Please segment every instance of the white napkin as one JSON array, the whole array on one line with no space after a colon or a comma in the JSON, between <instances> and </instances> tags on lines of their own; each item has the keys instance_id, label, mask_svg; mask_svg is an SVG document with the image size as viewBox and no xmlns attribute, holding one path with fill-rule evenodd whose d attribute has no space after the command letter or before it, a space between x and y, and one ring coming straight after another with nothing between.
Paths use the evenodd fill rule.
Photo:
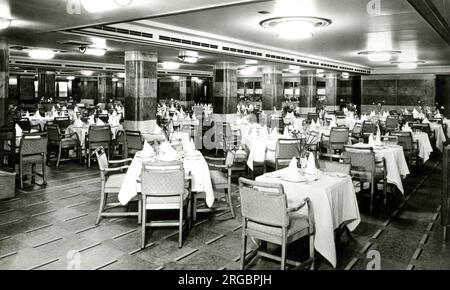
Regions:
<instances>
[{"instance_id":1,"label":"white napkin","mask_svg":"<svg viewBox=\"0 0 450 290\"><path fill-rule=\"evenodd\" d=\"M83 126L83 122L79 119L76 119L74 123L75 127L82 127Z\"/></svg>"},{"instance_id":2,"label":"white napkin","mask_svg":"<svg viewBox=\"0 0 450 290\"><path fill-rule=\"evenodd\" d=\"M102 110L102 114L108 114L108 111L106 110Z\"/></svg>"},{"instance_id":3,"label":"white napkin","mask_svg":"<svg viewBox=\"0 0 450 290\"><path fill-rule=\"evenodd\" d=\"M51 111L53 112L57 111L56 110L55 106L53 106Z\"/></svg>"},{"instance_id":4,"label":"white napkin","mask_svg":"<svg viewBox=\"0 0 450 290\"><path fill-rule=\"evenodd\" d=\"M188 144L187 144L185 148L185 152L188 153L192 154L192 153L196 152L196 147L194 142L192 138Z\"/></svg>"},{"instance_id":5,"label":"white napkin","mask_svg":"<svg viewBox=\"0 0 450 290\"><path fill-rule=\"evenodd\" d=\"M36 118L42 118L42 116L40 114L39 110L37 111L36 112L34 116Z\"/></svg>"},{"instance_id":6,"label":"white napkin","mask_svg":"<svg viewBox=\"0 0 450 290\"><path fill-rule=\"evenodd\" d=\"M97 121L96 125L101 126L105 125L105 124L101 119L97 119Z\"/></svg>"},{"instance_id":7,"label":"white napkin","mask_svg":"<svg viewBox=\"0 0 450 290\"><path fill-rule=\"evenodd\" d=\"M430 124L430 120L429 122L428 118L425 118L423 121L424 124Z\"/></svg>"},{"instance_id":8,"label":"white napkin","mask_svg":"<svg viewBox=\"0 0 450 290\"><path fill-rule=\"evenodd\" d=\"M67 107L65 105L62 109L62 110L67 111Z\"/></svg>"},{"instance_id":9,"label":"white napkin","mask_svg":"<svg viewBox=\"0 0 450 290\"><path fill-rule=\"evenodd\" d=\"M316 130L317 129L317 125L315 121L313 120L312 120L310 128L312 130Z\"/></svg>"},{"instance_id":10,"label":"white napkin","mask_svg":"<svg viewBox=\"0 0 450 290\"><path fill-rule=\"evenodd\" d=\"M412 130L408 124L405 124L402 129L403 132L412 132Z\"/></svg>"},{"instance_id":11,"label":"white napkin","mask_svg":"<svg viewBox=\"0 0 450 290\"><path fill-rule=\"evenodd\" d=\"M159 159L163 160L164 161L172 161L176 159L177 152L173 148L170 143L166 142L165 142L161 144L160 149L160 155Z\"/></svg>"},{"instance_id":12,"label":"white napkin","mask_svg":"<svg viewBox=\"0 0 450 290\"><path fill-rule=\"evenodd\" d=\"M154 151L153 147L145 140L143 145L143 149L140 154L142 155L140 156L150 156L154 155L155 152Z\"/></svg>"},{"instance_id":13,"label":"white napkin","mask_svg":"<svg viewBox=\"0 0 450 290\"><path fill-rule=\"evenodd\" d=\"M308 157L306 168L305 167L304 173L310 175L315 175L318 173L318 169L317 169L315 160L314 155L315 154L310 153Z\"/></svg>"},{"instance_id":14,"label":"white napkin","mask_svg":"<svg viewBox=\"0 0 450 290\"><path fill-rule=\"evenodd\" d=\"M94 125L95 123L95 119L93 114L91 117L90 115L88 122L90 125Z\"/></svg>"},{"instance_id":15,"label":"white napkin","mask_svg":"<svg viewBox=\"0 0 450 290\"><path fill-rule=\"evenodd\" d=\"M417 115L420 113L415 109L417 108L414 108L413 113L413 115Z\"/></svg>"},{"instance_id":16,"label":"white napkin","mask_svg":"<svg viewBox=\"0 0 450 290\"><path fill-rule=\"evenodd\" d=\"M117 111L115 109L112 114L112 116L117 116Z\"/></svg>"},{"instance_id":17,"label":"white napkin","mask_svg":"<svg viewBox=\"0 0 450 290\"><path fill-rule=\"evenodd\" d=\"M74 112L76 113L80 112L79 111L78 107L76 106L75 105Z\"/></svg>"},{"instance_id":18,"label":"white napkin","mask_svg":"<svg viewBox=\"0 0 450 290\"><path fill-rule=\"evenodd\" d=\"M389 114L388 112L384 112L383 115L384 118L386 118L390 115Z\"/></svg>"},{"instance_id":19,"label":"white napkin","mask_svg":"<svg viewBox=\"0 0 450 290\"><path fill-rule=\"evenodd\" d=\"M372 133L369 137L368 144L373 147L374 145L375 147L375 139L373 134Z\"/></svg>"},{"instance_id":20,"label":"white napkin","mask_svg":"<svg viewBox=\"0 0 450 290\"><path fill-rule=\"evenodd\" d=\"M15 125L16 137L21 137L23 135L23 131L19 125L17 124Z\"/></svg>"},{"instance_id":21,"label":"white napkin","mask_svg":"<svg viewBox=\"0 0 450 290\"><path fill-rule=\"evenodd\" d=\"M290 138L291 137L289 131L288 127L285 127L284 130L283 137L286 138Z\"/></svg>"},{"instance_id":22,"label":"white napkin","mask_svg":"<svg viewBox=\"0 0 450 290\"><path fill-rule=\"evenodd\" d=\"M329 129L330 128L331 129L337 127L337 125L335 121L333 119L330 123Z\"/></svg>"},{"instance_id":23,"label":"white napkin","mask_svg":"<svg viewBox=\"0 0 450 290\"><path fill-rule=\"evenodd\" d=\"M297 163L298 163L297 158L294 157L291 161L289 166L286 170L285 178L286 178L289 180L302 180L303 178L298 168Z\"/></svg>"},{"instance_id":24,"label":"white napkin","mask_svg":"<svg viewBox=\"0 0 450 290\"><path fill-rule=\"evenodd\" d=\"M367 121L368 119L367 115L363 115L361 118L361 121Z\"/></svg>"},{"instance_id":25,"label":"white napkin","mask_svg":"<svg viewBox=\"0 0 450 290\"><path fill-rule=\"evenodd\" d=\"M260 133L260 137L263 139L267 139L269 138L269 134L267 126L265 126L261 129Z\"/></svg>"},{"instance_id":26,"label":"white napkin","mask_svg":"<svg viewBox=\"0 0 450 290\"><path fill-rule=\"evenodd\" d=\"M188 114L186 118L187 121L191 121L191 118L189 114Z\"/></svg>"},{"instance_id":27,"label":"white napkin","mask_svg":"<svg viewBox=\"0 0 450 290\"><path fill-rule=\"evenodd\" d=\"M178 121L179 119L178 113L176 114L174 114L173 119L173 121Z\"/></svg>"},{"instance_id":28,"label":"white napkin","mask_svg":"<svg viewBox=\"0 0 450 290\"><path fill-rule=\"evenodd\" d=\"M379 125L378 127L377 125L378 129L376 137L375 144L380 146L382 145L381 136L381 131L379 127Z\"/></svg>"},{"instance_id":29,"label":"white napkin","mask_svg":"<svg viewBox=\"0 0 450 290\"><path fill-rule=\"evenodd\" d=\"M442 118L442 115L438 112L435 116L435 118Z\"/></svg>"},{"instance_id":30,"label":"white napkin","mask_svg":"<svg viewBox=\"0 0 450 290\"><path fill-rule=\"evenodd\" d=\"M370 115L371 117L375 117L376 115L375 111L372 111Z\"/></svg>"},{"instance_id":31,"label":"white napkin","mask_svg":"<svg viewBox=\"0 0 450 290\"><path fill-rule=\"evenodd\" d=\"M163 132L161 128L156 124L154 130L153 129L153 134L162 134L162 132Z\"/></svg>"},{"instance_id":32,"label":"white napkin","mask_svg":"<svg viewBox=\"0 0 450 290\"><path fill-rule=\"evenodd\" d=\"M271 138L274 139L278 139L279 133L278 134L278 130L279 129L276 128L272 129L271 134Z\"/></svg>"}]
</instances>

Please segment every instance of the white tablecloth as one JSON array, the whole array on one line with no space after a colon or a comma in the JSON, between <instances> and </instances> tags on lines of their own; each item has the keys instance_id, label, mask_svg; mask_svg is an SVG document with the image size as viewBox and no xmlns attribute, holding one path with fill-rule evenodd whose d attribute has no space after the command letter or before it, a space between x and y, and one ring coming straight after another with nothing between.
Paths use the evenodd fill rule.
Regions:
<instances>
[{"instance_id":1,"label":"white tablecloth","mask_svg":"<svg viewBox=\"0 0 450 290\"><path fill-rule=\"evenodd\" d=\"M186 148L186 146L190 141L190 134L186 132L174 132L172 135L172 142L176 141L180 141L184 148Z\"/></svg>"},{"instance_id":2,"label":"white tablecloth","mask_svg":"<svg viewBox=\"0 0 450 290\"><path fill-rule=\"evenodd\" d=\"M276 148L277 139L264 138L248 136L243 138L243 142L249 150L249 155L247 163L248 167L253 171L253 162L261 163L267 160L274 160L275 156L273 152ZM267 149L273 150L268 152ZM267 150L267 155L266 153Z\"/></svg>"},{"instance_id":3,"label":"white tablecloth","mask_svg":"<svg viewBox=\"0 0 450 290\"><path fill-rule=\"evenodd\" d=\"M206 193L206 202L209 207L212 207L215 199L208 165L203 156L197 157L199 158L185 159L183 162L186 175L187 177L190 172L192 179L191 190L194 192L202 192ZM127 172L120 190L118 197L121 204L125 205L141 192L141 184L136 181L140 177L143 163L152 159L143 159L135 156Z\"/></svg>"},{"instance_id":4,"label":"white tablecloth","mask_svg":"<svg viewBox=\"0 0 450 290\"><path fill-rule=\"evenodd\" d=\"M261 182L282 184L287 197L289 207L292 208L300 205L303 200L308 197L311 201L313 206L316 232L315 237L315 249L335 267L337 263L334 232L340 225L346 224L350 231L354 231L361 221L354 187L350 177L342 178L333 177L326 175L321 175L318 181L309 184L305 183L291 183L272 176L279 176L286 168L277 172L257 177L256 181ZM307 215L307 209L302 209L301 213Z\"/></svg>"},{"instance_id":5,"label":"white tablecloth","mask_svg":"<svg viewBox=\"0 0 450 290\"><path fill-rule=\"evenodd\" d=\"M446 139L444 131L442 125L434 123L432 123L430 124L431 130L433 130L434 131L436 140L436 145L437 149L443 152L443 143L447 142L446 141Z\"/></svg>"},{"instance_id":6,"label":"white tablecloth","mask_svg":"<svg viewBox=\"0 0 450 290\"><path fill-rule=\"evenodd\" d=\"M404 195L404 190L403 186L402 179L409 175L410 173L402 147L397 145L391 145L381 148L374 147L374 151L376 155L376 159L380 160L384 157L386 161L387 173L387 182L390 184L396 185L400 192ZM367 144L356 144L355 147L371 147Z\"/></svg>"},{"instance_id":7,"label":"white tablecloth","mask_svg":"<svg viewBox=\"0 0 450 290\"><path fill-rule=\"evenodd\" d=\"M418 141L419 147L419 154L425 163L429 160L430 156L433 151L432 145L431 145L428 134L424 132L417 132L413 133L413 139L414 141Z\"/></svg>"}]
</instances>

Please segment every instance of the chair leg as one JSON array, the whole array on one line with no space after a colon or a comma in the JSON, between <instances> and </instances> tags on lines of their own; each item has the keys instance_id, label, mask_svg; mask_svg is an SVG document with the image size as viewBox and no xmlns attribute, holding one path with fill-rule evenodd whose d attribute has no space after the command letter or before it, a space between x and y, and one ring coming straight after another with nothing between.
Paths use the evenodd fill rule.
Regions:
<instances>
[{"instance_id":1,"label":"chair leg","mask_svg":"<svg viewBox=\"0 0 450 290\"><path fill-rule=\"evenodd\" d=\"M193 221L196 222L197 220L197 196L194 192L193 197L193 203L192 201L193 205L192 207L193 217Z\"/></svg>"},{"instance_id":2,"label":"chair leg","mask_svg":"<svg viewBox=\"0 0 450 290\"><path fill-rule=\"evenodd\" d=\"M141 249L143 249L145 248L146 240L146 222L147 218L146 205L146 199L144 196L142 203L142 213L141 234L142 238L141 243Z\"/></svg>"},{"instance_id":3,"label":"chair leg","mask_svg":"<svg viewBox=\"0 0 450 290\"><path fill-rule=\"evenodd\" d=\"M20 184L20 188L23 189L24 189L23 178L23 167L22 158L20 161L19 168L19 172Z\"/></svg>"},{"instance_id":4,"label":"chair leg","mask_svg":"<svg viewBox=\"0 0 450 290\"><path fill-rule=\"evenodd\" d=\"M88 149L86 149L86 153L87 161L88 168L92 167L91 166L91 161L90 150Z\"/></svg>"},{"instance_id":5,"label":"chair leg","mask_svg":"<svg viewBox=\"0 0 450 290\"><path fill-rule=\"evenodd\" d=\"M42 167L42 171L43 185L47 185L46 174L46 160L45 156L43 156Z\"/></svg>"},{"instance_id":6,"label":"chair leg","mask_svg":"<svg viewBox=\"0 0 450 290\"><path fill-rule=\"evenodd\" d=\"M36 164L31 164L31 175L32 173L31 179L31 183L34 184L36 183Z\"/></svg>"},{"instance_id":7,"label":"chair leg","mask_svg":"<svg viewBox=\"0 0 450 290\"><path fill-rule=\"evenodd\" d=\"M310 267L310 270L314 270L315 262L314 258L315 256L314 240L315 236L314 235L310 235L309 239L310 255L311 260L312 258L312 263Z\"/></svg>"},{"instance_id":8,"label":"chair leg","mask_svg":"<svg viewBox=\"0 0 450 290\"><path fill-rule=\"evenodd\" d=\"M283 228L282 239L281 244L282 248L281 255L281 270L285 270L286 268L286 246L287 248L286 228Z\"/></svg>"},{"instance_id":9,"label":"chair leg","mask_svg":"<svg viewBox=\"0 0 450 290\"><path fill-rule=\"evenodd\" d=\"M140 194L138 197L138 224L140 225L142 222L142 198Z\"/></svg>"},{"instance_id":10,"label":"chair leg","mask_svg":"<svg viewBox=\"0 0 450 290\"><path fill-rule=\"evenodd\" d=\"M61 143L58 150L58 155L56 167L59 167L60 162L61 158L62 150Z\"/></svg>"},{"instance_id":11,"label":"chair leg","mask_svg":"<svg viewBox=\"0 0 450 290\"><path fill-rule=\"evenodd\" d=\"M247 246L247 242L246 227L246 223L247 222L243 221L242 234L242 241L241 258L241 270L244 270L245 268L245 261Z\"/></svg>"},{"instance_id":12,"label":"chair leg","mask_svg":"<svg viewBox=\"0 0 450 290\"><path fill-rule=\"evenodd\" d=\"M179 241L178 247L181 248L182 248L183 242L183 210L184 206L182 202L179 212Z\"/></svg>"},{"instance_id":13,"label":"chair leg","mask_svg":"<svg viewBox=\"0 0 450 290\"><path fill-rule=\"evenodd\" d=\"M232 217L233 218L235 218L235 214L232 201L231 193L231 189L229 186L229 188L224 191L226 191L226 195L227 197L228 203Z\"/></svg>"},{"instance_id":14,"label":"chair leg","mask_svg":"<svg viewBox=\"0 0 450 290\"><path fill-rule=\"evenodd\" d=\"M95 223L97 226L100 222L104 208L105 203L106 199L106 195L104 191L104 187L102 183L102 187L101 194L100 203L98 215Z\"/></svg>"},{"instance_id":15,"label":"chair leg","mask_svg":"<svg viewBox=\"0 0 450 290\"><path fill-rule=\"evenodd\" d=\"M383 187L384 201L384 205L387 205L387 178L384 178L383 181Z\"/></svg>"},{"instance_id":16,"label":"chair leg","mask_svg":"<svg viewBox=\"0 0 450 290\"><path fill-rule=\"evenodd\" d=\"M376 184L375 183L373 179L370 185L371 187L370 207L370 212L373 212L374 194Z\"/></svg>"}]
</instances>

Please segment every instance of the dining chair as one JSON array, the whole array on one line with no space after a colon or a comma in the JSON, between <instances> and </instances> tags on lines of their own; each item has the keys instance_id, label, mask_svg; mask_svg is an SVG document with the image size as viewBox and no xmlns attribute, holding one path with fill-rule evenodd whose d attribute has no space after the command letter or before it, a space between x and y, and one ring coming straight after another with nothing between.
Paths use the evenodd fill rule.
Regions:
<instances>
[{"instance_id":1,"label":"dining chair","mask_svg":"<svg viewBox=\"0 0 450 290\"><path fill-rule=\"evenodd\" d=\"M183 228L190 228L191 222L191 204L190 200L191 196L190 189L190 185L187 185L185 179L185 173L182 162L174 161L176 162L148 162L143 164L141 177L142 193L142 235L141 248L145 248L146 242L146 227L178 227L179 235L178 245L180 249L183 244ZM147 221L147 211L158 211L161 210L179 210L179 219L176 221Z\"/></svg>"},{"instance_id":2,"label":"dining chair","mask_svg":"<svg viewBox=\"0 0 450 290\"><path fill-rule=\"evenodd\" d=\"M336 127L331 129L330 134L328 135L323 134L321 137L321 148L326 150L328 154L329 153L334 153L339 152L340 154L344 148L344 146L348 145L350 137L350 132L348 128L344 127Z\"/></svg>"},{"instance_id":3,"label":"dining chair","mask_svg":"<svg viewBox=\"0 0 450 290\"><path fill-rule=\"evenodd\" d=\"M351 133L351 140L352 144L354 144L359 143L365 141L361 138L363 138L362 133L362 124L360 123L356 123Z\"/></svg>"},{"instance_id":4,"label":"dining chair","mask_svg":"<svg viewBox=\"0 0 450 290\"><path fill-rule=\"evenodd\" d=\"M109 160L102 145L94 151L98 162L101 180L101 192L99 210L95 224L98 225L103 217L124 217L137 216L139 225L141 222L142 201L140 195L137 196L138 206L138 212L125 212L121 211L117 212L111 212L112 209L123 207L119 202L108 202L109 195L118 194L120 190L126 175L124 171L128 170L129 166L133 159L113 160L115 161ZM110 167L115 166L117 167Z\"/></svg>"},{"instance_id":5,"label":"dining chair","mask_svg":"<svg viewBox=\"0 0 450 290\"><path fill-rule=\"evenodd\" d=\"M85 147L86 149L86 155L89 168L91 165L91 158L94 154L90 153L98 149L96 148L103 147L105 151L106 149L109 156L110 156L111 152L111 144L112 136L111 129L110 125L105 125L99 126L95 125L91 125L89 128L88 134L85 141L86 143Z\"/></svg>"},{"instance_id":6,"label":"dining chair","mask_svg":"<svg viewBox=\"0 0 450 290\"><path fill-rule=\"evenodd\" d=\"M429 136L430 140L430 141L433 145L435 142L433 142L435 138L434 133L434 132L431 128L430 124L428 123L411 123L410 125L411 129L415 132L423 132L427 134Z\"/></svg>"},{"instance_id":7,"label":"dining chair","mask_svg":"<svg viewBox=\"0 0 450 290\"><path fill-rule=\"evenodd\" d=\"M242 238L241 261L241 269L244 270L258 255L270 259L275 260L281 263L281 270L285 270L287 264L300 268L310 264L310 270L314 269L315 252L314 245L315 232L314 213L312 203L309 198L305 198L299 206L294 208L289 208L283 185L279 184L270 184L257 182L243 178L239 178L239 186L241 203L242 221ZM309 237L309 259L305 262L301 263L287 259L287 249L288 245L304 237ZM248 237L262 241L273 243L281 246L281 257L274 255L262 250L260 246L247 257L247 241ZM308 211L306 216L298 212L306 207Z\"/></svg>"},{"instance_id":8,"label":"dining chair","mask_svg":"<svg viewBox=\"0 0 450 290\"><path fill-rule=\"evenodd\" d=\"M307 118L308 121L312 122L314 120L315 123L316 121L316 124L319 118L319 114L317 113L308 113Z\"/></svg>"},{"instance_id":9,"label":"dining chair","mask_svg":"<svg viewBox=\"0 0 450 290\"><path fill-rule=\"evenodd\" d=\"M39 124L33 125L31 123L29 119L30 118L13 118L13 122L14 126L16 123L21 128L24 133L36 133L41 131L42 129Z\"/></svg>"},{"instance_id":10,"label":"dining chair","mask_svg":"<svg viewBox=\"0 0 450 290\"><path fill-rule=\"evenodd\" d=\"M232 218L235 218L235 213L232 200L231 182L233 171L234 159L234 155L232 151L228 151L227 157L210 157L206 156L204 157L208 165L209 169L214 192L223 190L224 196L226 200L228 207L218 207L210 209L208 208L199 208L199 200L206 200L206 193L193 193L193 220L196 221L197 219L197 213L211 212L224 211L230 211ZM218 200L220 199L217 195L216 198Z\"/></svg>"},{"instance_id":11,"label":"dining chair","mask_svg":"<svg viewBox=\"0 0 450 290\"><path fill-rule=\"evenodd\" d=\"M393 136L397 137L398 141L398 145L400 145L403 149L404 154L409 166L410 166L411 168L413 160L415 162L417 166L421 166L422 164L422 160L420 156L419 142L418 140L414 141L413 137L411 132L393 131L395 132L391 132L391 136Z\"/></svg>"},{"instance_id":12,"label":"dining chair","mask_svg":"<svg viewBox=\"0 0 450 290\"><path fill-rule=\"evenodd\" d=\"M132 157L138 152L143 150L143 148L144 140L140 131L125 130L125 145L126 157Z\"/></svg>"},{"instance_id":13,"label":"dining chair","mask_svg":"<svg viewBox=\"0 0 450 290\"><path fill-rule=\"evenodd\" d=\"M290 164L291 160L295 157L300 158L300 153L298 148L300 143L307 141L303 139L278 139L276 146L275 151L269 148L266 149L266 156L271 152L275 157L274 159L268 158L265 163L265 168L269 167L273 168L277 171L278 170L286 167Z\"/></svg>"},{"instance_id":14,"label":"dining chair","mask_svg":"<svg viewBox=\"0 0 450 290\"><path fill-rule=\"evenodd\" d=\"M378 131L378 129L377 122L371 121L364 121L362 127L362 132L361 130L362 136L365 139L367 139L371 134L376 135Z\"/></svg>"},{"instance_id":15,"label":"dining chair","mask_svg":"<svg viewBox=\"0 0 450 290\"><path fill-rule=\"evenodd\" d=\"M386 161L384 157L381 160L377 161L372 147L362 147L346 146L343 155L351 159L351 174L353 180L360 182L361 192L363 191L365 182L369 183L371 188L370 197L370 211L373 212L374 199L375 189L381 181L383 185L384 204L387 204L387 174Z\"/></svg>"},{"instance_id":16,"label":"dining chair","mask_svg":"<svg viewBox=\"0 0 450 290\"><path fill-rule=\"evenodd\" d=\"M273 116L270 121L270 127L272 130L276 128L278 131L278 132L282 134L285 126L284 121L284 119L280 116Z\"/></svg>"},{"instance_id":17,"label":"dining chair","mask_svg":"<svg viewBox=\"0 0 450 290\"><path fill-rule=\"evenodd\" d=\"M22 136L20 143L18 159L19 166L19 170L20 188L23 189L24 187L23 178L26 174L24 172L24 167L27 165L31 165L31 182L35 184L35 176L40 176L43 180L43 185L47 185L46 176L46 163L47 149L48 139L46 133L27 133ZM41 165L42 169L42 173L36 173L36 165Z\"/></svg>"},{"instance_id":18,"label":"dining chair","mask_svg":"<svg viewBox=\"0 0 450 290\"><path fill-rule=\"evenodd\" d=\"M55 117L53 121L53 124L58 125L60 131L64 134L64 133L68 127L69 127L71 122L69 117Z\"/></svg>"},{"instance_id":19,"label":"dining chair","mask_svg":"<svg viewBox=\"0 0 450 290\"><path fill-rule=\"evenodd\" d=\"M389 132L398 130L400 124L399 121L398 117L390 116L386 118L385 128L386 126L386 132Z\"/></svg>"},{"instance_id":20,"label":"dining chair","mask_svg":"<svg viewBox=\"0 0 450 290\"><path fill-rule=\"evenodd\" d=\"M77 156L81 164L82 159L81 146L79 138L76 132L69 134L65 134L61 133L59 126L55 124L56 125L47 125L48 142L47 161L49 160L52 153L54 153L57 157L56 167L59 167L60 161L67 161L72 159L61 159L62 153L71 150L76 150Z\"/></svg>"},{"instance_id":21,"label":"dining chair","mask_svg":"<svg viewBox=\"0 0 450 290\"><path fill-rule=\"evenodd\" d=\"M324 172L330 172L341 173L351 175L351 159L342 155L330 154L319 154L318 158L318 162L320 170Z\"/></svg>"},{"instance_id":22,"label":"dining chair","mask_svg":"<svg viewBox=\"0 0 450 290\"><path fill-rule=\"evenodd\" d=\"M10 126L6 126L4 127L0 127L0 166L1 166L6 164L9 169L15 169L15 162L17 150L16 145L17 147L16 140L16 132L14 127Z\"/></svg>"},{"instance_id":23,"label":"dining chair","mask_svg":"<svg viewBox=\"0 0 450 290\"><path fill-rule=\"evenodd\" d=\"M98 115L98 119L99 119L106 124L108 124L109 120L109 115L107 114L100 114Z\"/></svg>"},{"instance_id":24,"label":"dining chair","mask_svg":"<svg viewBox=\"0 0 450 290\"><path fill-rule=\"evenodd\" d=\"M122 159L128 158L126 151L125 133L123 130L119 130L116 134L116 138L112 141L112 146L111 144L112 150L112 157L113 159L117 157L124 158Z\"/></svg>"},{"instance_id":25,"label":"dining chair","mask_svg":"<svg viewBox=\"0 0 450 290\"><path fill-rule=\"evenodd\" d=\"M410 122L414 122L414 115L409 113L407 114L403 114L402 116L403 120L403 124L409 123Z\"/></svg>"}]
</instances>

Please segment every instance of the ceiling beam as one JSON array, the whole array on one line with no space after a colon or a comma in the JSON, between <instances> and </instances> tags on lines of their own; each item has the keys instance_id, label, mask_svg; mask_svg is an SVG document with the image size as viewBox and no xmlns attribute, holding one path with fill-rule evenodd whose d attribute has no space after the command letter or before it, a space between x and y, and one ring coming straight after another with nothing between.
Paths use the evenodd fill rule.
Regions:
<instances>
[{"instance_id":1,"label":"ceiling beam","mask_svg":"<svg viewBox=\"0 0 450 290\"><path fill-rule=\"evenodd\" d=\"M448 45L450 45L450 29L449 25L445 19L431 0L407 0L410 5L425 19L436 32L440 35L443 40L447 42Z\"/></svg>"}]
</instances>

